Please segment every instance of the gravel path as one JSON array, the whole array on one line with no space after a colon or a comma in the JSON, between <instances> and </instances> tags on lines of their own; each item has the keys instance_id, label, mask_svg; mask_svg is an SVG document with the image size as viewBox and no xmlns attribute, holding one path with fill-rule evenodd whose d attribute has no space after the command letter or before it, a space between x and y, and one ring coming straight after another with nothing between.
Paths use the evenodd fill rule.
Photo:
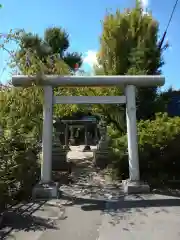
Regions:
<instances>
[{"instance_id":1,"label":"gravel path","mask_svg":"<svg viewBox=\"0 0 180 240\"><path fill-rule=\"evenodd\" d=\"M78 146L80 147L72 147L72 151L69 152L68 155L69 160L74 163L74 168L72 174L73 183L68 185L67 184L63 185L61 185L60 190L61 191L63 195L77 197L86 198L93 199L91 198L102 200L114 200L118 200L120 196L124 195L121 189L121 184L118 182L113 182L109 181L108 183L107 179L103 176L103 174L98 171L93 166L92 160L93 156L93 152L82 152L83 148L83 146ZM91 149L95 149L95 147L91 147Z\"/></svg>"}]
</instances>

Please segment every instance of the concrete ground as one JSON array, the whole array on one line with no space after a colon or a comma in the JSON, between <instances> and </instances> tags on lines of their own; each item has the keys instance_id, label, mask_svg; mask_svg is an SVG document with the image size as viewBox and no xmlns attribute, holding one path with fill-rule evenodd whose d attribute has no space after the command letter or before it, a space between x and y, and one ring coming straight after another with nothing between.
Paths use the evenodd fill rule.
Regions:
<instances>
[{"instance_id":1,"label":"concrete ground","mask_svg":"<svg viewBox=\"0 0 180 240\"><path fill-rule=\"evenodd\" d=\"M154 239L161 240L161 239L166 240L171 239L176 240L180 239L180 230L179 226L180 222L180 198L176 198L159 195L152 195L148 195L130 196L124 198L125 201L120 201L115 204L113 209L108 209L106 214L103 217L99 231L99 240L110 240L108 239L118 240L121 238L125 240L144 240L142 239L150 240Z\"/></svg>"},{"instance_id":2,"label":"concrete ground","mask_svg":"<svg viewBox=\"0 0 180 240\"><path fill-rule=\"evenodd\" d=\"M10 212L6 214L4 226L0 231L0 239L15 240L48 240L50 239L57 240L61 239L66 240L117 240L121 239L126 240L149 240L170 240L180 240L180 198L157 194L139 195L134 195L124 196L119 185L107 185L99 179L99 183L97 183L97 176L93 178L91 174L91 185L89 185L85 178L81 176L72 186L62 186L61 192L62 192L61 198L49 201L34 202L17 206ZM78 155L80 161L83 157L85 161L92 153L75 153L71 152L71 158Z\"/></svg>"},{"instance_id":3,"label":"concrete ground","mask_svg":"<svg viewBox=\"0 0 180 240\"><path fill-rule=\"evenodd\" d=\"M6 221L6 227L0 231L0 238L9 240L13 239L20 240L47 240L51 239L56 240L62 239L71 240L71 239L78 240L118 240L121 238L125 240L132 240L136 239L141 240L148 239L167 240L171 239L176 240L180 240L180 198L170 197L154 194L150 195L127 196L117 201L102 201L82 199L77 199L72 203L62 200L47 202L42 204L37 203L32 207L23 215L13 214L11 213ZM40 207L29 216L30 210Z\"/></svg>"}]
</instances>

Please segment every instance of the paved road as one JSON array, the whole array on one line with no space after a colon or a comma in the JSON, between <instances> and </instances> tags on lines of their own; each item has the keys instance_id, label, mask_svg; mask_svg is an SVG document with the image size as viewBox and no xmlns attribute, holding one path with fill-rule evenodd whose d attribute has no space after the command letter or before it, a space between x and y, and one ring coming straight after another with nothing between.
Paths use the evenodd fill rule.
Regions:
<instances>
[{"instance_id":1,"label":"paved road","mask_svg":"<svg viewBox=\"0 0 180 240\"><path fill-rule=\"evenodd\" d=\"M144 240L142 239L150 240L154 239L155 240L167 240L171 239L176 240L180 239L180 199L176 198L169 197L165 197L161 195L148 195L144 196L140 195L137 197L129 196L127 200L118 203L118 207L116 212L110 210L103 217L99 232L99 240L107 240L111 239L115 240L119 240L120 238L124 240Z\"/></svg>"},{"instance_id":2,"label":"paved road","mask_svg":"<svg viewBox=\"0 0 180 240\"><path fill-rule=\"evenodd\" d=\"M70 186L62 186L61 190L62 194L61 199L53 200L46 202L39 202L16 206L16 211L10 212L5 219L6 227L0 230L0 239L12 240L57 240L61 239L66 240L117 240L121 239L126 240L170 240L180 240L180 198L170 197L156 194L123 196L119 186L106 186L100 177L92 174L92 169L84 175L79 173L76 175L77 181ZM92 157L92 153L81 153L80 150L74 149L69 154L69 158L74 158L78 161L82 162L86 165L87 158ZM86 171L81 169L83 174ZM90 187L88 184L91 179Z\"/></svg>"},{"instance_id":3,"label":"paved road","mask_svg":"<svg viewBox=\"0 0 180 240\"><path fill-rule=\"evenodd\" d=\"M75 201L73 206L65 206L66 201L59 200L55 203L50 202L42 205L39 210L33 213L30 219L26 216L23 218L18 218L16 215L16 224L11 222L15 219L9 220L9 228L4 229L4 231L10 229L10 226L14 226L10 233L3 239L12 240L10 239L23 240L47 240L51 239L56 240L62 239L71 240L118 240L121 238L124 240L132 240L136 239L141 240L145 239L150 240L154 239L161 240L167 240L171 239L176 240L180 240L180 198L167 197L153 194L155 195L144 195L128 196L118 201L99 202L91 200L83 200Z\"/></svg>"}]
</instances>

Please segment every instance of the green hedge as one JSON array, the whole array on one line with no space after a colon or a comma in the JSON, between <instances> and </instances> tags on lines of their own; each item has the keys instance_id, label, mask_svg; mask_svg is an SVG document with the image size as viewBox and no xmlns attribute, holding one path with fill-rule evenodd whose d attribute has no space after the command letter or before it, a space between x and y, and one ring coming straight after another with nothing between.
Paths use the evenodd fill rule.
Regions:
<instances>
[{"instance_id":1,"label":"green hedge","mask_svg":"<svg viewBox=\"0 0 180 240\"><path fill-rule=\"evenodd\" d=\"M38 159L39 149L38 144L34 139L24 138L24 136L12 134L8 134L0 138L0 194L1 198L0 205L0 211L2 211L5 206L12 203L14 199L19 200L17 198L21 196L23 198L30 196L32 187L36 182L38 180L40 171L39 166ZM17 192L19 193L17 197Z\"/></svg>"},{"instance_id":2,"label":"green hedge","mask_svg":"<svg viewBox=\"0 0 180 240\"><path fill-rule=\"evenodd\" d=\"M169 118L167 114L157 114L156 119L151 121L149 120L139 122L138 125L139 151L141 179L152 181L154 179L158 179L164 182L174 179L180 179L179 173L180 165L180 117ZM114 138L112 137L111 144L114 153L114 157L113 166L118 171L118 175L122 178L128 177L128 167L127 144L127 136L123 136L119 138ZM110 135L115 137L114 131L111 130Z\"/></svg>"}]
</instances>

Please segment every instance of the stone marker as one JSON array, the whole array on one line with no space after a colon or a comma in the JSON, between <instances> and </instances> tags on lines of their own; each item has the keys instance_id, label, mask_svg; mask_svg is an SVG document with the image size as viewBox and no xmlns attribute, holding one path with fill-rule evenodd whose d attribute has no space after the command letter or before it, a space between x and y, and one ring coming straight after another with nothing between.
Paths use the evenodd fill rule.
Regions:
<instances>
[{"instance_id":1,"label":"stone marker","mask_svg":"<svg viewBox=\"0 0 180 240\"><path fill-rule=\"evenodd\" d=\"M109 151L108 147L107 130L107 126L105 121L101 121L99 125L99 129L101 137L97 147L97 150L95 150L93 155L93 159L95 166L99 167L100 168L104 168L108 165L109 161Z\"/></svg>"},{"instance_id":2,"label":"stone marker","mask_svg":"<svg viewBox=\"0 0 180 240\"><path fill-rule=\"evenodd\" d=\"M67 161L67 150L63 148L63 145L62 147L58 134L59 136L58 132L55 132L53 137L52 152L52 170L55 171L65 171L69 169L69 163Z\"/></svg>"}]
</instances>

